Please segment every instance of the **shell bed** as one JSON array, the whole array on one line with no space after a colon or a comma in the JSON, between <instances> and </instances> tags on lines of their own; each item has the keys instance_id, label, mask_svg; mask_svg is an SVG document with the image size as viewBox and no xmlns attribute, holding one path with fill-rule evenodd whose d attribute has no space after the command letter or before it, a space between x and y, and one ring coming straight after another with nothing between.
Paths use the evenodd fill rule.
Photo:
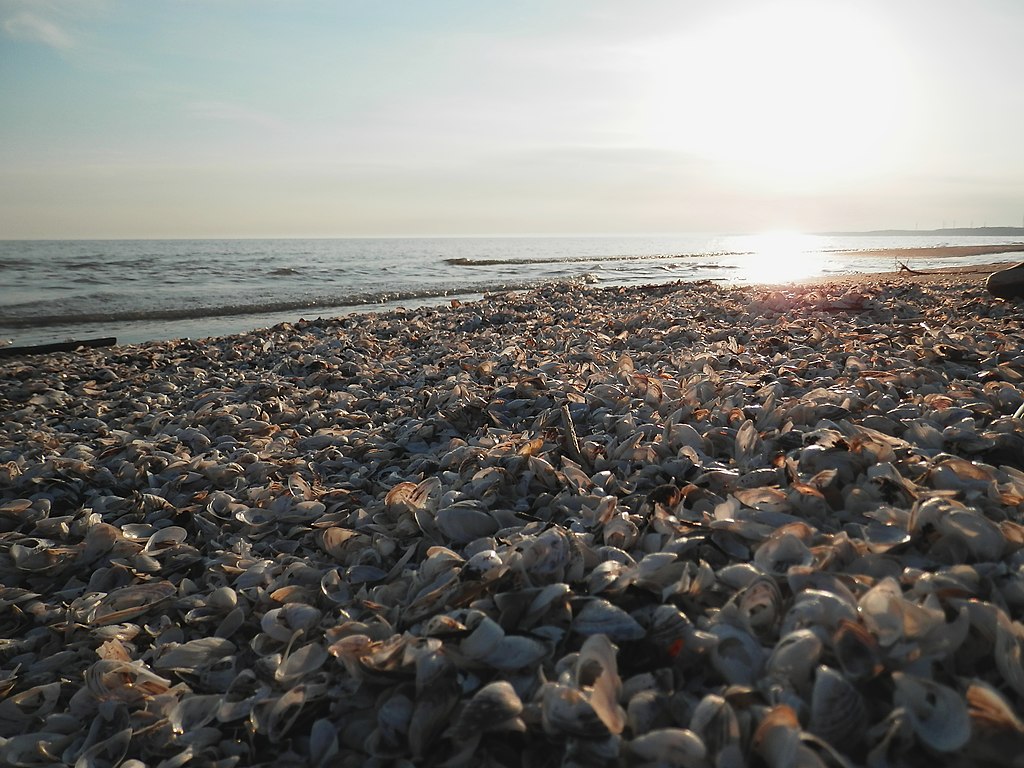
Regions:
<instances>
[{"instance_id":1,"label":"shell bed","mask_svg":"<svg viewBox=\"0 0 1024 768\"><path fill-rule=\"evenodd\" d=\"M562 766L904 766L1024 764L1024 570L1024 339L1019 305L998 301L963 281L878 282L781 290L686 284L622 290L567 284L432 308L301 322L232 337L158 343L9 360L0 365L0 764L15 766Z\"/></svg>"}]
</instances>

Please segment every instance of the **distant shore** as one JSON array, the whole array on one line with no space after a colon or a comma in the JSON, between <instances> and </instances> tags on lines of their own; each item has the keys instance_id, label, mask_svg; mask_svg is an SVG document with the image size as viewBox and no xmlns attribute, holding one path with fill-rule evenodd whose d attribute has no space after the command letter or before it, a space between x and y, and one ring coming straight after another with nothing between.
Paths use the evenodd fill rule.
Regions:
<instances>
[{"instance_id":1,"label":"distant shore","mask_svg":"<svg viewBox=\"0 0 1024 768\"><path fill-rule=\"evenodd\" d=\"M956 227L925 230L892 229L859 231L842 231L814 233L824 236L879 236L883 237L900 236L938 236L969 237L973 236L984 237L1008 237L1019 236L1024 237L1024 227L1002 226L982 227Z\"/></svg>"}]
</instances>

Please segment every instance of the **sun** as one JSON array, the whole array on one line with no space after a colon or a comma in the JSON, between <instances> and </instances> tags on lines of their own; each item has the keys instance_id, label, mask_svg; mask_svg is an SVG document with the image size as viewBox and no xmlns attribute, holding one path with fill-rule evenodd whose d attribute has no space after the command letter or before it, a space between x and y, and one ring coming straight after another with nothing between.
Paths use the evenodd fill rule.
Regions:
<instances>
[{"instance_id":1,"label":"sun","mask_svg":"<svg viewBox=\"0 0 1024 768\"><path fill-rule=\"evenodd\" d=\"M821 237L798 232L781 230L734 238L738 247L750 252L737 260L738 271L735 277L740 282L758 284L772 284L783 283L820 276L823 272L825 264L821 256Z\"/></svg>"},{"instance_id":2,"label":"sun","mask_svg":"<svg viewBox=\"0 0 1024 768\"><path fill-rule=\"evenodd\" d=\"M649 49L645 129L649 141L660 147L695 154L716 165L724 175L773 185L813 185L824 180L839 181L886 168L898 152L912 99L900 48L878 20L869 16L863 5L816 2L747 3L741 10L719 16Z\"/></svg>"}]
</instances>

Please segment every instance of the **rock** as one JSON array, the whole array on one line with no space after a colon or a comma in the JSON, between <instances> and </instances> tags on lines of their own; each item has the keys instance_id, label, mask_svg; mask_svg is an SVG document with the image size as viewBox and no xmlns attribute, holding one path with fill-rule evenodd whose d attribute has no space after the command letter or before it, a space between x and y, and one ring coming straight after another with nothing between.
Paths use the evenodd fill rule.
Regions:
<instances>
[{"instance_id":1,"label":"rock","mask_svg":"<svg viewBox=\"0 0 1024 768\"><path fill-rule=\"evenodd\" d=\"M1024 261L1012 267L996 272L989 276L986 285L989 292L993 295L1000 298L1013 298L1024 297Z\"/></svg>"}]
</instances>

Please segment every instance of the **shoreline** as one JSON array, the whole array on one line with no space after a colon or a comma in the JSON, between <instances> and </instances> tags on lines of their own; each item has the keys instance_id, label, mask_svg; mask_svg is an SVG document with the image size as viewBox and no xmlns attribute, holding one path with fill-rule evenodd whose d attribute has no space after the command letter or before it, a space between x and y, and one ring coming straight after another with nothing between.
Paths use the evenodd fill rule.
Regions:
<instances>
[{"instance_id":1,"label":"shoreline","mask_svg":"<svg viewBox=\"0 0 1024 768\"><path fill-rule=\"evenodd\" d=\"M980 275L941 271L936 275L876 274L772 287L673 283L634 288L562 284L428 307L299 322L203 341L177 340L0 361L0 596L6 608L0 667L12 716L0 725L1 763L28 741L77 759L82 720L113 711L109 736L125 757L150 763L198 749L205 759L357 765L375 758L464 765L505 759L643 762L683 751L696 766L734 755L772 765L776 748L833 750L852 764L917 765L922 748L953 761L984 763L1024 748L1021 714L1024 592L1017 574L1024 538L1024 335L1017 304L988 297ZM950 718L938 733L909 716L939 700ZM749 723L724 739L710 716ZM835 706L856 717L831 719Z\"/></svg>"},{"instance_id":2,"label":"shoreline","mask_svg":"<svg viewBox=\"0 0 1024 768\"><path fill-rule=\"evenodd\" d=\"M4 327L3 332L12 344L22 346L65 342L70 339L115 336L122 343L140 343L151 340L179 338L206 338L247 331L281 322L294 322L303 317L327 317L388 310L403 306L408 308L447 303L453 297L464 301L479 297L485 291L485 284L479 283L472 286L453 287L439 295L390 300L386 303L309 306L305 299L290 295L289 301L297 302L290 309L272 309L257 302L241 311L236 305L228 314L220 315L210 308L169 307L165 305L149 314L136 312L125 316L98 314L89 322L78 322L73 313L55 325L33 326L23 319ZM848 258L838 261L854 269L868 270L860 274L873 274L874 270L895 267L895 259L909 261L914 268L927 269L958 259L975 262L987 254L1003 253L1008 260L1024 248L1024 244L941 246L925 248L898 248L870 251L847 250ZM740 259L717 271L710 269L702 273L703 261L698 259L681 272L689 282L712 278L728 284L745 285L763 280L763 274L755 274L757 267ZM612 284L639 286L650 282L661 283L679 279L675 274L656 269L631 273L625 278L614 273L588 272L585 279L610 280ZM530 286L524 285L503 290L523 289ZM854 273L834 272L835 277ZM821 258L827 260L829 252L822 252ZM495 284L506 280L498 276ZM565 276L550 279L575 279ZM539 278L535 285L545 284Z\"/></svg>"},{"instance_id":3,"label":"shoreline","mask_svg":"<svg viewBox=\"0 0 1024 768\"><path fill-rule=\"evenodd\" d=\"M963 266L940 267L926 270L902 270L879 272L865 272L853 274L818 276L799 279L785 283L764 283L760 285L785 285L802 286L840 284L853 285L891 284L901 282L918 284L952 282L961 280L970 283L977 283L983 287L991 274L1020 262L1011 261L1007 262L993 262Z\"/></svg>"}]
</instances>

